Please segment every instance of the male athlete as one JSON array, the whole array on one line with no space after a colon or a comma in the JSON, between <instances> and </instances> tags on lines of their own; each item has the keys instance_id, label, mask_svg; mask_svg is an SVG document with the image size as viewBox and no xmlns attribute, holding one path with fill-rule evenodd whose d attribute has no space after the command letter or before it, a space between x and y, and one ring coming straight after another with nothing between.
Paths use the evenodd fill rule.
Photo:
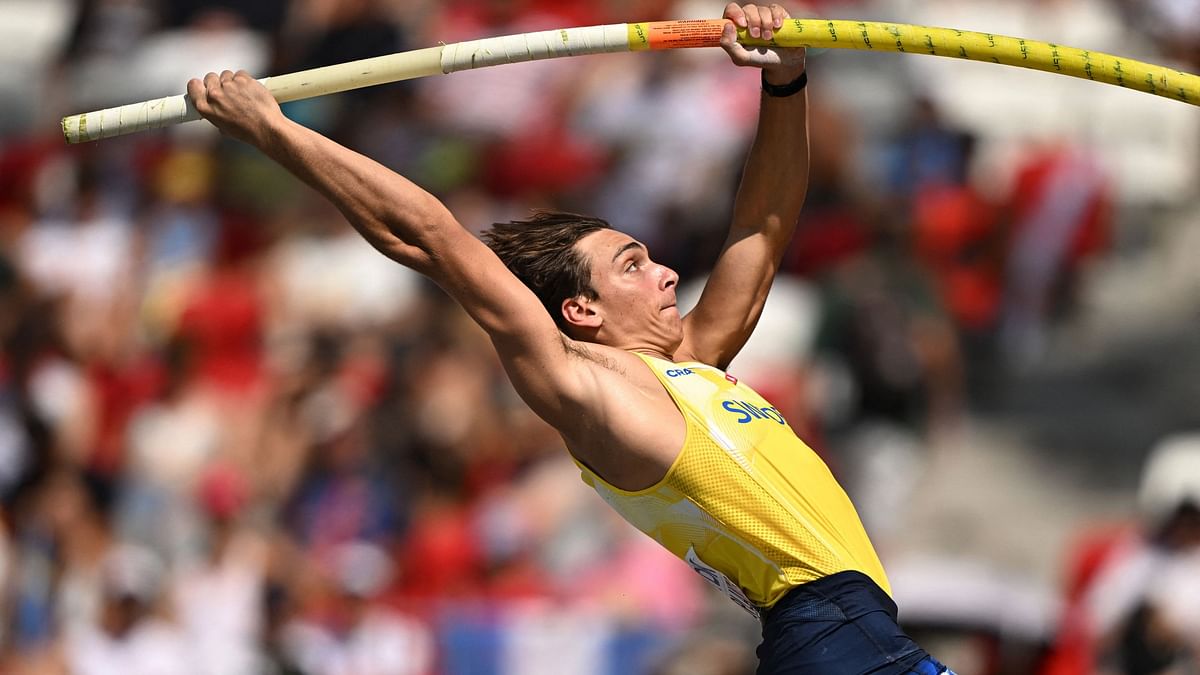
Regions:
<instances>
[{"instance_id":1,"label":"male athlete","mask_svg":"<svg viewBox=\"0 0 1200 675\"><path fill-rule=\"evenodd\" d=\"M524 222L500 224L484 235L487 245L470 234L436 198L383 166L285 118L268 92L245 72L213 74L188 83L187 91L199 112L226 133L255 146L330 199L365 238L385 255L436 280L487 331L517 391L536 413L559 431L588 484L635 526L651 536L764 623L758 673L943 675L948 672L899 630L887 578L849 500L820 459L796 435L772 405L722 370L741 349L756 323L800 211L809 177L805 56L803 49L747 50L737 43L733 23L769 40L788 15L780 5L727 5L722 45L736 65L762 68L762 94L757 133L738 192L729 236L696 309L682 319L676 307L677 274L652 260L645 246L596 218L544 213Z\"/></svg>"}]
</instances>

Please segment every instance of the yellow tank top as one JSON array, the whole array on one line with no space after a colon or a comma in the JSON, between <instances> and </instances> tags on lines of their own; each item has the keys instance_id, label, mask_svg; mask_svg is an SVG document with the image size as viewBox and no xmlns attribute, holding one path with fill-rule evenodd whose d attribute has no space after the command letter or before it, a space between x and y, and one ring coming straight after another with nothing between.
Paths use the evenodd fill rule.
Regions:
<instances>
[{"instance_id":1,"label":"yellow tank top","mask_svg":"<svg viewBox=\"0 0 1200 675\"><path fill-rule=\"evenodd\" d=\"M781 414L753 390L717 368L694 362L676 363L638 354L656 375L683 414L687 426L683 448L661 481L644 490L626 491L610 485L581 463L582 479L629 522L671 551L746 610L758 617L793 587L842 571L856 570L869 576L890 595L890 584L853 506L822 460L794 433Z\"/></svg>"}]
</instances>

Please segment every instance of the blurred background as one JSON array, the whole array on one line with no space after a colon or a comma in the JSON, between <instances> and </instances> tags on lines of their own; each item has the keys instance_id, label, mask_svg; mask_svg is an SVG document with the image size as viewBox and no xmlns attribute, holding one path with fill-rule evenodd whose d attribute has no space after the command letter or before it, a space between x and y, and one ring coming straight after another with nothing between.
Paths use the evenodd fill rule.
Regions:
<instances>
[{"instance_id":1,"label":"blurred background","mask_svg":"<svg viewBox=\"0 0 1200 675\"><path fill-rule=\"evenodd\" d=\"M470 38L595 23L720 16L720 2L540 0L3 0L0 4L0 673L30 674L751 674L759 626L612 512L583 484L555 434L525 409L506 380L484 335L435 287L368 248L330 206L250 148L222 138L206 123L67 148L57 128L60 116L180 92L188 78L230 67L267 75ZM813 175L802 220L753 343L730 369L774 402L847 486L889 570L906 630L962 675L1195 673L1200 669L1200 272L1200 113L1183 103L1042 73L926 57L827 51L809 55ZM757 72L733 68L719 49L598 56L507 66L297 102L286 114L416 180L474 230L548 206L599 215L649 244L653 257L679 270L693 299L720 246L759 100ZM867 0L792 7L794 15L939 25L1045 40L1200 71L1200 3L1195 0Z\"/></svg>"}]
</instances>

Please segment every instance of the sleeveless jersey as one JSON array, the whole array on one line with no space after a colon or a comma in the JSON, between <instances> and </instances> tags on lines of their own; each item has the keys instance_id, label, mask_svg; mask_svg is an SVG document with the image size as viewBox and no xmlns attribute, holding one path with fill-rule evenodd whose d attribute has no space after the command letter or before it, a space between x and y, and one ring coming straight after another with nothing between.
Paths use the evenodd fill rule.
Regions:
<instances>
[{"instance_id":1,"label":"sleeveless jersey","mask_svg":"<svg viewBox=\"0 0 1200 675\"><path fill-rule=\"evenodd\" d=\"M683 448L661 480L649 488L632 492L613 487L578 461L584 481L629 522L664 546L750 613L760 616L793 587L839 572L853 570L864 573L890 595L890 585L853 505L822 460L795 434L779 412L751 389L717 368L694 362L676 363L638 354L655 374L683 414L687 427Z\"/></svg>"}]
</instances>

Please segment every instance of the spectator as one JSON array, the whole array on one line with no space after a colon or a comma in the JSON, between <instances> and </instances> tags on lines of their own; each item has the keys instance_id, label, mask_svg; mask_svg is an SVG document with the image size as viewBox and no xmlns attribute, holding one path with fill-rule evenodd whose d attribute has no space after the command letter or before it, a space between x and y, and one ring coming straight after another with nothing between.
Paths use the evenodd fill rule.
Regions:
<instances>
[{"instance_id":1,"label":"spectator","mask_svg":"<svg viewBox=\"0 0 1200 675\"><path fill-rule=\"evenodd\" d=\"M1138 528L1119 530L1078 549L1075 577L1071 582L1071 596L1056 650L1047 666L1046 675L1082 675L1086 673L1125 673L1131 675L1154 675L1176 672L1171 669L1200 662L1193 638L1197 620L1200 543L1200 435L1193 433L1163 438L1153 449L1142 472L1138 497L1141 518Z\"/></svg>"},{"instance_id":2,"label":"spectator","mask_svg":"<svg viewBox=\"0 0 1200 675\"><path fill-rule=\"evenodd\" d=\"M81 675L185 675L195 672L196 662L189 657L182 634L176 627L157 616L160 594L166 579L166 569L153 553L148 550L127 545L113 547L101 565L102 600L98 619L67 634L64 651L69 671Z\"/></svg>"},{"instance_id":3,"label":"spectator","mask_svg":"<svg viewBox=\"0 0 1200 675\"><path fill-rule=\"evenodd\" d=\"M1019 169L1008 207L1011 220L1011 240L1005 279L1005 293L1001 333L1003 351L1014 364L1028 366L1036 363L1045 352L1050 327L1074 308L1079 277L1083 263L1106 248L1110 226L1110 189L1106 175L1086 151L1059 144L1032 152Z\"/></svg>"},{"instance_id":4,"label":"spectator","mask_svg":"<svg viewBox=\"0 0 1200 675\"><path fill-rule=\"evenodd\" d=\"M329 552L329 580L332 586L329 605L319 619L300 619L285 629L285 644L302 670L313 675L424 675L433 671L433 644L429 629L419 621L377 604L376 600L392 581L392 564L382 550L364 542L349 542Z\"/></svg>"},{"instance_id":5,"label":"spectator","mask_svg":"<svg viewBox=\"0 0 1200 675\"><path fill-rule=\"evenodd\" d=\"M258 645L262 630L259 603L265 591L266 582L267 546L260 536L245 525L242 519L249 495L248 481L231 466L213 463L204 472L197 486L198 500L209 520L210 528L207 554L182 564L172 580L173 602L198 672L207 675L248 675L261 672L258 657Z\"/></svg>"}]
</instances>

